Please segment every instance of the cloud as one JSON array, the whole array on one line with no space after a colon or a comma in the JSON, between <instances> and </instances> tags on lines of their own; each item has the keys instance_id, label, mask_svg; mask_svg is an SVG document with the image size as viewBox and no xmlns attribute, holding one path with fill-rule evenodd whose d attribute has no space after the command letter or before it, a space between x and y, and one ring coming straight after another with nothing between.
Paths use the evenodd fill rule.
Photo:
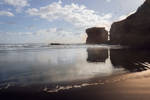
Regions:
<instances>
[{"instance_id":1,"label":"cloud","mask_svg":"<svg viewBox=\"0 0 150 100\"><path fill-rule=\"evenodd\" d=\"M75 33L71 31L63 30L65 29L55 28L50 28L48 29L43 29L36 31L38 32L32 33L34 34L38 37L40 37L40 40L46 40L43 42L49 42L47 43L54 42L69 43L74 43L85 42L83 39L83 34L79 33L81 34L77 33Z\"/></svg>"},{"instance_id":2,"label":"cloud","mask_svg":"<svg viewBox=\"0 0 150 100\"><path fill-rule=\"evenodd\" d=\"M10 16L10 17L14 16L14 14L8 11L0 11L0 16Z\"/></svg>"},{"instance_id":3,"label":"cloud","mask_svg":"<svg viewBox=\"0 0 150 100\"><path fill-rule=\"evenodd\" d=\"M16 7L16 11L19 12L21 12L22 8L30 5L27 0L4 0L4 4L5 3L12 6Z\"/></svg>"},{"instance_id":4,"label":"cloud","mask_svg":"<svg viewBox=\"0 0 150 100\"><path fill-rule=\"evenodd\" d=\"M12 43L50 43L54 42L67 43L83 43L85 42L85 38L84 40L85 35L83 34L76 34L70 31L67 31L63 29L55 28L47 28L49 29L44 29L38 30L34 32L0 32L0 37L4 37L3 38L1 41L3 44L3 42Z\"/></svg>"},{"instance_id":5,"label":"cloud","mask_svg":"<svg viewBox=\"0 0 150 100\"><path fill-rule=\"evenodd\" d=\"M121 21L119 20L124 20L125 19L129 16L135 13L137 11L132 11L134 12L131 12L128 14L120 16L118 20Z\"/></svg>"},{"instance_id":6,"label":"cloud","mask_svg":"<svg viewBox=\"0 0 150 100\"><path fill-rule=\"evenodd\" d=\"M125 19L129 16L127 15L122 15L118 18L120 19L116 19L120 21Z\"/></svg>"},{"instance_id":7,"label":"cloud","mask_svg":"<svg viewBox=\"0 0 150 100\"><path fill-rule=\"evenodd\" d=\"M61 1L57 2L55 2L46 6L40 7L39 9L35 8L30 8L26 11L29 15L34 16L38 16L43 19L45 19L51 22L55 20L63 20L70 23L76 27L90 27L94 26L109 27L110 25L110 21L108 20L112 17L111 14L105 14L101 15L101 16L97 14L98 13L93 10L88 9L86 6L82 5L75 4L73 3L69 5L65 5L63 6Z\"/></svg>"},{"instance_id":8,"label":"cloud","mask_svg":"<svg viewBox=\"0 0 150 100\"><path fill-rule=\"evenodd\" d=\"M106 2L111 2L111 0L106 0Z\"/></svg>"},{"instance_id":9,"label":"cloud","mask_svg":"<svg viewBox=\"0 0 150 100\"><path fill-rule=\"evenodd\" d=\"M29 6L29 4L27 0L5 0L3 1L9 5L11 5L17 7L22 7Z\"/></svg>"}]
</instances>

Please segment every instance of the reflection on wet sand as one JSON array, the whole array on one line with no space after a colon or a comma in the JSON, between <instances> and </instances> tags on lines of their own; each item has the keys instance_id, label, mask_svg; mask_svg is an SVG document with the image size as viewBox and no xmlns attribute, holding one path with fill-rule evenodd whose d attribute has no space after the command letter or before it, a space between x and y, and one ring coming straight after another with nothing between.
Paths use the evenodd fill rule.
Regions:
<instances>
[{"instance_id":1,"label":"reflection on wet sand","mask_svg":"<svg viewBox=\"0 0 150 100\"><path fill-rule=\"evenodd\" d=\"M6 53L0 53L0 87L1 89L1 84L4 88L3 83L6 87L9 83L9 85L16 85L16 84L20 86L24 85L39 84L57 84L55 85L62 84L77 81L85 81L93 78L110 76L115 73L116 73L116 69L119 72L124 72L124 70L120 71L118 68L114 69L114 68L111 64L110 59L106 59L108 56L107 49L105 50L99 48L98 50L103 51L105 56L101 57L101 55L95 58L101 59L97 61L104 61L106 62L96 63L90 63L86 61L87 59L87 49L85 48L73 49L69 48L71 49L55 49L35 51L30 51L26 52L22 51L18 52L17 51Z\"/></svg>"},{"instance_id":2,"label":"reflection on wet sand","mask_svg":"<svg viewBox=\"0 0 150 100\"><path fill-rule=\"evenodd\" d=\"M108 49L102 48L89 48L87 49L88 55L87 61L90 62L105 62L105 61L108 57Z\"/></svg>"},{"instance_id":3,"label":"reflection on wet sand","mask_svg":"<svg viewBox=\"0 0 150 100\"><path fill-rule=\"evenodd\" d=\"M149 68L147 66L150 62L150 54L148 50L122 49L109 49L105 47L92 47L88 48L77 48L79 49L74 48L56 49L33 51L21 51L19 52L15 51L11 52L0 53L0 93L4 91L8 92L11 88L12 90L19 89L14 93L18 93L22 88L23 94L27 86L31 88L25 91L29 92L31 91L38 92L36 91L52 92L56 92L68 90L73 89L77 89L92 86L104 85L106 83L114 82L118 82L126 78L118 78L112 81L111 82L110 78L126 74L128 72L143 71Z\"/></svg>"},{"instance_id":4,"label":"reflection on wet sand","mask_svg":"<svg viewBox=\"0 0 150 100\"><path fill-rule=\"evenodd\" d=\"M123 67L129 71L132 72L136 72L143 71L148 69L150 68L146 66L146 63L150 63L150 54L149 50L133 49L118 49L114 50L110 50L110 56L112 64L116 67Z\"/></svg>"},{"instance_id":5,"label":"reflection on wet sand","mask_svg":"<svg viewBox=\"0 0 150 100\"><path fill-rule=\"evenodd\" d=\"M134 49L112 49L108 50L110 49L93 48L89 48L87 49L88 55L87 61L90 62L105 62L105 61L108 57L109 55L110 57L110 59L112 64L115 68L119 68L123 67L124 68L130 72L136 72L143 71L149 69L149 67L147 67L146 63L149 64L150 62L150 52L148 50ZM108 54L110 51L110 55Z\"/></svg>"}]
</instances>

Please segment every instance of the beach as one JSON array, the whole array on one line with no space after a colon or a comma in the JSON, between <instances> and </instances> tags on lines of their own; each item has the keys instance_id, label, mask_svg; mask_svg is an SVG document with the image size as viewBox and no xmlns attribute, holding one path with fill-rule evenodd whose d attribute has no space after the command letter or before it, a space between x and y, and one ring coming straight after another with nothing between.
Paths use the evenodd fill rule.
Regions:
<instances>
[{"instance_id":1,"label":"beach","mask_svg":"<svg viewBox=\"0 0 150 100\"><path fill-rule=\"evenodd\" d=\"M84 100L82 99L91 100L131 100L148 100L150 97L150 88L149 84L150 80L150 71L144 71L144 72L129 74L128 75L116 76L115 77L105 81L105 83L100 85L93 85L80 88L75 88L67 90L62 90L58 92L51 93L44 91L46 92L35 92L31 91L29 92L30 89L23 89L15 90L19 92L15 92L14 93L13 88L9 90L3 92L2 96L0 96L4 99L14 99L31 100L35 99L40 100L50 100L48 99L57 100ZM26 92L24 91L27 90Z\"/></svg>"}]
</instances>

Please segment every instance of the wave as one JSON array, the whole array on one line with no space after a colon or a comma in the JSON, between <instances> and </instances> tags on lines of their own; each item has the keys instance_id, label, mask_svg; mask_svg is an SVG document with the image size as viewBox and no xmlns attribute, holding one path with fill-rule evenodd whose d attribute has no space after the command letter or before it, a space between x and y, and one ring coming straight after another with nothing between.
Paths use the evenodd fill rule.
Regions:
<instances>
[{"instance_id":1,"label":"wave","mask_svg":"<svg viewBox=\"0 0 150 100\"><path fill-rule=\"evenodd\" d=\"M79 44L61 44L57 45L43 44L0 44L0 50L28 50L32 49L30 50L35 49L43 49L47 48L52 49L61 49L65 48L63 49L72 48L96 48L94 47L101 48L113 48L111 47L117 48L121 48L121 46L117 45L112 45L102 44L100 45L96 44L98 45L93 45Z\"/></svg>"}]
</instances>

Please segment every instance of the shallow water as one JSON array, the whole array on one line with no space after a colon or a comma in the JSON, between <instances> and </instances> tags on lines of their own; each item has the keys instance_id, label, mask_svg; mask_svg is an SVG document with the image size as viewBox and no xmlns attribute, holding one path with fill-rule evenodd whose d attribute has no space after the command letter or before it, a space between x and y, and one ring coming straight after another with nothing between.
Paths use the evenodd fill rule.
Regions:
<instances>
[{"instance_id":1,"label":"shallow water","mask_svg":"<svg viewBox=\"0 0 150 100\"><path fill-rule=\"evenodd\" d=\"M0 87L1 91L8 89L12 87L23 88L36 86L40 88L32 88L32 90L55 92L62 90L74 88L80 88L86 86L103 84L103 79L106 79L111 76L123 74L127 73L143 71L149 69L150 55L149 50L125 49L118 46L98 45L63 45L57 46L35 45L2 45L0 51Z\"/></svg>"}]
</instances>

